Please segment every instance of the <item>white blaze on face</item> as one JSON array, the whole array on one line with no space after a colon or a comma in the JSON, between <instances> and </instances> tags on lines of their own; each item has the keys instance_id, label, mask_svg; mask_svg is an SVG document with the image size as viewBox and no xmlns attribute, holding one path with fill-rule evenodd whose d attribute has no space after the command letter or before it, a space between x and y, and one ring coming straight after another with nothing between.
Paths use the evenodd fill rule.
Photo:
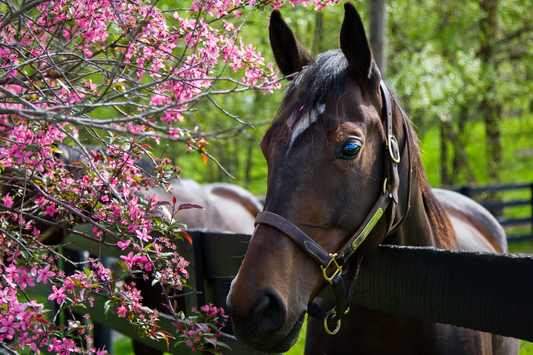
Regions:
<instances>
[{"instance_id":1,"label":"white blaze on face","mask_svg":"<svg viewBox=\"0 0 533 355\"><path fill-rule=\"evenodd\" d=\"M299 135L303 132L313 123L317 120L319 115L325 111L325 104L319 104L308 112L294 128L292 134L288 152L292 146L293 143ZM294 119L294 114L288 119L290 125Z\"/></svg>"}]
</instances>

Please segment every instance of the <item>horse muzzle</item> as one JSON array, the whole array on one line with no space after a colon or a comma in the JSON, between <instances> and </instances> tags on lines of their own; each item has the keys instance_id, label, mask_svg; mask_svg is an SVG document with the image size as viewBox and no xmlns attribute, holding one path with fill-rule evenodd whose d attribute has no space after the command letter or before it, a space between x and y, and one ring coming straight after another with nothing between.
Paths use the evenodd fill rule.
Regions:
<instances>
[{"instance_id":1,"label":"horse muzzle","mask_svg":"<svg viewBox=\"0 0 533 355\"><path fill-rule=\"evenodd\" d=\"M239 294L236 289L234 280L226 301L227 309L232 321L234 334L239 341L249 345L261 351L278 353L287 351L296 341L305 316L305 310L302 311L300 317L296 321L288 319L287 306L279 294L272 287L267 287L260 292L261 296L244 313L241 306L247 303L239 300ZM241 293L243 296L247 293Z\"/></svg>"}]
</instances>

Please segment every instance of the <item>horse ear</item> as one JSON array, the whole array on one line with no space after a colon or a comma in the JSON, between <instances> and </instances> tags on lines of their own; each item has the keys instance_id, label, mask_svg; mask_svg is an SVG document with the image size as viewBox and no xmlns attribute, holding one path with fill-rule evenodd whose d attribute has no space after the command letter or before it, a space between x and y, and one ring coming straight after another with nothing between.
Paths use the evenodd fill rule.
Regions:
<instances>
[{"instance_id":1,"label":"horse ear","mask_svg":"<svg viewBox=\"0 0 533 355\"><path fill-rule=\"evenodd\" d=\"M314 62L312 57L296 39L293 32L283 18L278 9L272 11L269 29L269 36L275 59L282 73L287 76L301 71L303 67Z\"/></svg>"},{"instance_id":2,"label":"horse ear","mask_svg":"<svg viewBox=\"0 0 533 355\"><path fill-rule=\"evenodd\" d=\"M341 29L340 38L340 43L341 49L348 61L348 70L354 79L365 79L374 82L378 77L380 80L379 70L375 64L373 58L369 43L367 39L362 20L355 7L350 3L345 3L345 15ZM379 79L376 83L379 84Z\"/></svg>"}]
</instances>

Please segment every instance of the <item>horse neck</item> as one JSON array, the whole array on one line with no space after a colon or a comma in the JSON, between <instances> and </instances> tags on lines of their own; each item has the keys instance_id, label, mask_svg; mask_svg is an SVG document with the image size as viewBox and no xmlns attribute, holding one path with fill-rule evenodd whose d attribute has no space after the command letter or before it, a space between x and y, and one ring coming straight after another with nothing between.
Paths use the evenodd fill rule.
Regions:
<instances>
[{"instance_id":1,"label":"horse neck","mask_svg":"<svg viewBox=\"0 0 533 355\"><path fill-rule=\"evenodd\" d=\"M440 248L445 247L445 243L441 240L443 236L439 236L435 229L435 215L431 208L440 208L428 184L424 170L421 163L417 137L409 122L405 122L409 133L408 133L402 123L403 119L399 106L395 103L394 108L394 120L397 124L395 130L397 132L400 147L403 147L401 154L401 161L399 168L400 183L399 188L398 205L396 206L395 223L408 211L407 215L396 232L385 239L384 243L389 244L415 246L431 246ZM411 197L409 191L409 154L411 154L412 166ZM410 140L406 139L406 134L410 134ZM410 153L407 144L411 144ZM410 202L410 208L406 207Z\"/></svg>"},{"instance_id":2,"label":"horse neck","mask_svg":"<svg viewBox=\"0 0 533 355\"><path fill-rule=\"evenodd\" d=\"M413 246L428 246L439 247L440 245L433 227L427 210L424 201L424 195L418 183L420 177L413 171L413 186L410 204L411 204L408 214L397 231L385 239L384 243L389 244ZM406 212L408 193L405 188L400 187L399 198L399 202L396 208L396 223Z\"/></svg>"}]
</instances>

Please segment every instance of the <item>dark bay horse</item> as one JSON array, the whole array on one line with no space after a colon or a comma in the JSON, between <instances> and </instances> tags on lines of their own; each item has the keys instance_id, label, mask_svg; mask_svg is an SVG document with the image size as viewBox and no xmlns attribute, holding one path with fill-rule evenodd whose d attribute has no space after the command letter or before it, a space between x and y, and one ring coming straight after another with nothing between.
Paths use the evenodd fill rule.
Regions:
<instances>
[{"instance_id":1,"label":"dark bay horse","mask_svg":"<svg viewBox=\"0 0 533 355\"><path fill-rule=\"evenodd\" d=\"M518 340L449 325L433 323L356 306L346 313L361 259L381 243L503 253L507 251L505 233L494 218L478 204L456 193L430 188L422 166L416 134L394 95L390 94L373 59L362 22L354 6L347 3L340 35L340 49L320 54L315 61L295 38L293 33L277 10L273 11L270 22L270 40L276 60L283 74L293 79L277 117L263 138L261 146L268 165L268 187L264 210L256 218L256 227L243 263L226 300L237 339L263 351L284 352L296 342L306 311L317 318L309 317L305 354L518 354ZM336 293L336 302L315 298L323 288L331 285Z\"/></svg>"}]
</instances>

